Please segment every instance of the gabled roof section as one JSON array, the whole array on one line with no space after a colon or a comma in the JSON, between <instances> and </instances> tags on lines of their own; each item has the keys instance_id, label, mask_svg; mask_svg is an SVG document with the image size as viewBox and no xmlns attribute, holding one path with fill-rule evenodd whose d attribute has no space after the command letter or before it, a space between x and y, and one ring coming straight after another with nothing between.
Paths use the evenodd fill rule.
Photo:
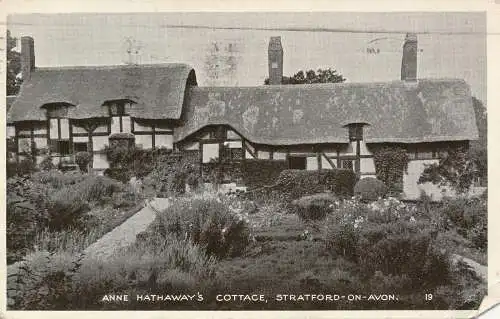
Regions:
<instances>
[{"instance_id":1,"label":"gabled roof section","mask_svg":"<svg viewBox=\"0 0 500 319\"><path fill-rule=\"evenodd\" d=\"M190 89L184 117L184 126L177 128L175 134L175 140L179 141L207 125L220 124L230 125L252 142L273 145L287 145L311 143L348 143L348 130L344 127L346 124L360 122L371 123L364 128L364 140L369 143L410 143L477 139L478 135L469 87L463 80L449 79L422 79L415 83L410 84L403 81L379 83L351 83L271 86L251 87L194 87Z\"/></svg>"},{"instance_id":2,"label":"gabled roof section","mask_svg":"<svg viewBox=\"0 0 500 319\"><path fill-rule=\"evenodd\" d=\"M103 103L110 100L129 99L135 102L134 107L130 110L131 116L148 119L178 119L181 114L186 84L196 85L196 77L193 69L185 64L156 64L152 65L132 65L81 67L37 68L32 74L30 80L23 84L19 94L12 106L9 116L10 121L37 120L46 120L45 110L41 106L50 103L68 103L74 105L69 112L69 117L80 118L106 117L108 112Z\"/></svg>"}]
</instances>

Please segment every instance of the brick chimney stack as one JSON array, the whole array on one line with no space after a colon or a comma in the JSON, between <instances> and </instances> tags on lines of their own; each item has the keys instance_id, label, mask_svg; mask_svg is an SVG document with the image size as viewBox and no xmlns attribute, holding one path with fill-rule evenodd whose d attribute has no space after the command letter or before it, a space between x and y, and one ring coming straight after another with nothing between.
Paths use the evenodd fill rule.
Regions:
<instances>
[{"instance_id":1,"label":"brick chimney stack","mask_svg":"<svg viewBox=\"0 0 500 319\"><path fill-rule=\"evenodd\" d=\"M283 49L281 43L281 37L277 36L278 37L271 37L268 48L268 56L269 78L269 85L278 85L282 84L283 72Z\"/></svg>"},{"instance_id":2,"label":"brick chimney stack","mask_svg":"<svg viewBox=\"0 0 500 319\"><path fill-rule=\"evenodd\" d=\"M401 80L408 81L417 81L417 51L418 53L417 35L414 33L407 33L405 39L403 47L403 51L401 71Z\"/></svg>"},{"instance_id":3,"label":"brick chimney stack","mask_svg":"<svg viewBox=\"0 0 500 319\"><path fill-rule=\"evenodd\" d=\"M21 39L21 65L22 77L24 81L29 80L31 76L31 72L35 70L35 62L34 39L31 37L27 36L23 36Z\"/></svg>"}]
</instances>

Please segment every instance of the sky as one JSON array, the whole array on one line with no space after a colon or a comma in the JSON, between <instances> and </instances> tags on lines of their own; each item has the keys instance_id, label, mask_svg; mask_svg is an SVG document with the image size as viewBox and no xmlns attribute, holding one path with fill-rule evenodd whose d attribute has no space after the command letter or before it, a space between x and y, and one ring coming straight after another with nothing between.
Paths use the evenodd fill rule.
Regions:
<instances>
[{"instance_id":1,"label":"sky","mask_svg":"<svg viewBox=\"0 0 500 319\"><path fill-rule=\"evenodd\" d=\"M36 66L43 67L85 65L112 65L128 63L147 64L151 63L182 62L194 67L199 85L238 86L251 86L262 85L267 75L267 47L270 36L281 36L284 50L284 75L292 75L299 70L334 68L350 82L373 82L399 80L403 40L406 32L418 32L418 78L464 78L471 87L473 95L486 103L486 14L481 12L467 13L404 13L400 12L382 13L313 12L293 13L195 13L165 13L101 14L20 14L7 16L7 27L15 37L29 35L35 39ZM367 53L368 49L375 49L376 54Z\"/></svg>"}]
</instances>

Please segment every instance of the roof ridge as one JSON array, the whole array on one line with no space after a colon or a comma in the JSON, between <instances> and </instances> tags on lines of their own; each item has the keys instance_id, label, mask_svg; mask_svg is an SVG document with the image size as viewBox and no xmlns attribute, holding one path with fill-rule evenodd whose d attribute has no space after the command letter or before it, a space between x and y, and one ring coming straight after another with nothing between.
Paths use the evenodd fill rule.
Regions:
<instances>
[{"instance_id":1,"label":"roof ridge","mask_svg":"<svg viewBox=\"0 0 500 319\"><path fill-rule=\"evenodd\" d=\"M390 81L362 82L353 82L331 83L298 84L280 85L269 85L247 86L197 86L191 87L198 90L203 89L234 89L238 88L243 89L283 89L304 88L335 87L354 87L358 86L363 87L373 87L385 85L404 85L413 82L409 82L402 80L394 80ZM422 78L417 80L416 85L419 81L426 82L433 82L437 83L444 82L448 82L457 83L461 82L466 83L465 79L457 78Z\"/></svg>"},{"instance_id":2,"label":"roof ridge","mask_svg":"<svg viewBox=\"0 0 500 319\"><path fill-rule=\"evenodd\" d=\"M192 66L186 63L156 63L154 64L137 64L131 65L127 64L107 65L90 65L68 66L60 66L38 67L35 68L35 72L40 71L60 71L69 70L67 71L76 70L104 70L117 69L124 68L122 69L133 68L141 68L164 67L176 67L183 66L187 67L192 68Z\"/></svg>"}]
</instances>

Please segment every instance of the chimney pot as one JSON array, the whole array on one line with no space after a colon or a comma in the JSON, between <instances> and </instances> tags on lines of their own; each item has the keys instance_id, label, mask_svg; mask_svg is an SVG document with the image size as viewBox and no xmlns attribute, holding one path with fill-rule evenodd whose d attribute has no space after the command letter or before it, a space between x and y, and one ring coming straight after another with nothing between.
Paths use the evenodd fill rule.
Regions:
<instances>
[{"instance_id":1,"label":"chimney pot","mask_svg":"<svg viewBox=\"0 0 500 319\"><path fill-rule=\"evenodd\" d=\"M403 51L401 71L401 80L408 81L417 81L417 56L418 48L417 35L414 33L407 33L405 39L403 47Z\"/></svg>"},{"instance_id":2,"label":"chimney pot","mask_svg":"<svg viewBox=\"0 0 500 319\"><path fill-rule=\"evenodd\" d=\"M268 51L268 57L269 79L269 85L278 85L282 84L283 72L283 49L281 43L281 39L280 35L275 37L271 37L269 42Z\"/></svg>"},{"instance_id":3,"label":"chimney pot","mask_svg":"<svg viewBox=\"0 0 500 319\"><path fill-rule=\"evenodd\" d=\"M24 81L29 80L31 76L31 72L35 70L35 62L34 39L31 37L27 36L23 36L21 39L21 65L22 77Z\"/></svg>"}]
</instances>

